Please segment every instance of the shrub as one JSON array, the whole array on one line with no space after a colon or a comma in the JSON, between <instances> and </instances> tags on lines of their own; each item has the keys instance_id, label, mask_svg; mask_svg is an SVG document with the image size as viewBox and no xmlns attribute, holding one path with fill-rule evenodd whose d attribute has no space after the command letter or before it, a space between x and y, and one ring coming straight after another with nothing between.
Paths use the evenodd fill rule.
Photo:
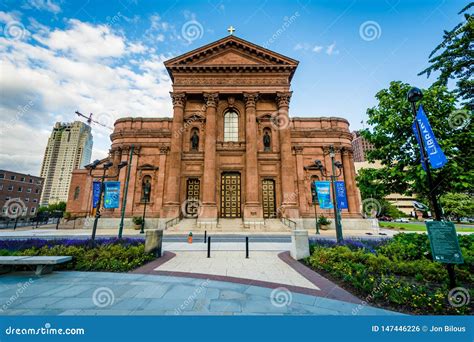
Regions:
<instances>
[{"instance_id":1,"label":"shrub","mask_svg":"<svg viewBox=\"0 0 474 342\"><path fill-rule=\"evenodd\" d=\"M468 305L457 308L450 305L447 300L448 288L448 277L445 265L432 261L428 237L424 234L398 234L393 239L375 240L346 240L340 246L333 240L311 239L311 256L304 261L316 270L325 272L349 286L362 297L366 297L375 303L387 307L418 314L469 314L471 309ZM458 285L468 289L473 289L474 236L458 236L465 261L464 264L455 266ZM471 297L474 295L471 290Z\"/></svg>"},{"instance_id":2,"label":"shrub","mask_svg":"<svg viewBox=\"0 0 474 342\"><path fill-rule=\"evenodd\" d=\"M43 256L66 255L74 257L71 262L58 266L64 269L80 271L95 271L126 272L136 268L154 259L155 255L144 252L144 248L143 239L127 239L103 238L96 240L93 245L90 240L71 239L45 240L30 239L28 240L8 240L0 241L0 255L26 255L30 256L39 255Z\"/></svg>"}]
</instances>

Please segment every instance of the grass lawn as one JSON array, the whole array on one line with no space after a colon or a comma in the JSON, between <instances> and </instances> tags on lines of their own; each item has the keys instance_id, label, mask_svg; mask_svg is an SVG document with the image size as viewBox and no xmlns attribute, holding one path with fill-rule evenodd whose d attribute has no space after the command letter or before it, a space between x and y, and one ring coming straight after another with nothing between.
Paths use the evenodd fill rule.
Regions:
<instances>
[{"instance_id":1,"label":"grass lawn","mask_svg":"<svg viewBox=\"0 0 474 342\"><path fill-rule=\"evenodd\" d=\"M426 231L426 226L421 224L408 223L390 222L379 222L380 227L387 228L397 229L407 231ZM474 228L460 227L457 225L455 225L458 232L474 232Z\"/></svg>"}]
</instances>

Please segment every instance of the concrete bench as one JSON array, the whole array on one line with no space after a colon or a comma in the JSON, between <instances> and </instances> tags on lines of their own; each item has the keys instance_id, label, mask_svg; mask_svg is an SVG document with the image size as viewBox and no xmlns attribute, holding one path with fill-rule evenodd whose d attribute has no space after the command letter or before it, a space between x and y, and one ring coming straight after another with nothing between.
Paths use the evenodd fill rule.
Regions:
<instances>
[{"instance_id":1,"label":"concrete bench","mask_svg":"<svg viewBox=\"0 0 474 342\"><path fill-rule=\"evenodd\" d=\"M35 275L41 275L51 273L53 269L54 265L56 265L67 262L72 260L72 256L0 256L0 274L2 274L10 272L14 266L21 265L32 265L36 266Z\"/></svg>"}]
</instances>

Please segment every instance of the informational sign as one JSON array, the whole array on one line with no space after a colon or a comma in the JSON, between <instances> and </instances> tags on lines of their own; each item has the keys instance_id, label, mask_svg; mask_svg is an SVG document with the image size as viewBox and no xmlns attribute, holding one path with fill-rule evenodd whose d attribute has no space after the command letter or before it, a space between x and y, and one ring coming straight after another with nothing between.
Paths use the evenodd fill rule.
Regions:
<instances>
[{"instance_id":1,"label":"informational sign","mask_svg":"<svg viewBox=\"0 0 474 342\"><path fill-rule=\"evenodd\" d=\"M116 181L109 181L104 183L105 187L104 196L104 208L111 209L115 208L119 208L120 188L120 182Z\"/></svg>"},{"instance_id":2,"label":"informational sign","mask_svg":"<svg viewBox=\"0 0 474 342\"><path fill-rule=\"evenodd\" d=\"M330 181L316 181L315 183L316 187L317 195L321 210L322 209L333 209L333 205L331 201Z\"/></svg>"},{"instance_id":3,"label":"informational sign","mask_svg":"<svg viewBox=\"0 0 474 342\"><path fill-rule=\"evenodd\" d=\"M336 196L338 207L338 209L348 209L348 204L346 192L345 183L344 181L337 181L335 182L336 190Z\"/></svg>"},{"instance_id":4,"label":"informational sign","mask_svg":"<svg viewBox=\"0 0 474 342\"><path fill-rule=\"evenodd\" d=\"M93 198L92 200L93 208L96 208L99 200L100 192L100 182L98 181L93 181Z\"/></svg>"},{"instance_id":5,"label":"informational sign","mask_svg":"<svg viewBox=\"0 0 474 342\"><path fill-rule=\"evenodd\" d=\"M430 221L426 223L433 259L433 260L444 263L460 264L464 262L462 254L460 249L454 224L452 222L436 221Z\"/></svg>"}]
</instances>

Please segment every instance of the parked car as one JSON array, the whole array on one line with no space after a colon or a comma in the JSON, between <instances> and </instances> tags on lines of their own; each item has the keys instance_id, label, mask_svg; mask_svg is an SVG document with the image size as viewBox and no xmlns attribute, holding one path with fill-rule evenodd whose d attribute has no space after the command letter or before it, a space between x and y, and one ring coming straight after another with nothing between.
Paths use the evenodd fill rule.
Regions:
<instances>
[{"instance_id":1,"label":"parked car","mask_svg":"<svg viewBox=\"0 0 474 342\"><path fill-rule=\"evenodd\" d=\"M392 218L388 216L382 216L377 219L380 221L388 222L392 220Z\"/></svg>"},{"instance_id":2,"label":"parked car","mask_svg":"<svg viewBox=\"0 0 474 342\"><path fill-rule=\"evenodd\" d=\"M394 222L405 223L409 223L409 219L405 218L398 218L393 221Z\"/></svg>"}]
</instances>

